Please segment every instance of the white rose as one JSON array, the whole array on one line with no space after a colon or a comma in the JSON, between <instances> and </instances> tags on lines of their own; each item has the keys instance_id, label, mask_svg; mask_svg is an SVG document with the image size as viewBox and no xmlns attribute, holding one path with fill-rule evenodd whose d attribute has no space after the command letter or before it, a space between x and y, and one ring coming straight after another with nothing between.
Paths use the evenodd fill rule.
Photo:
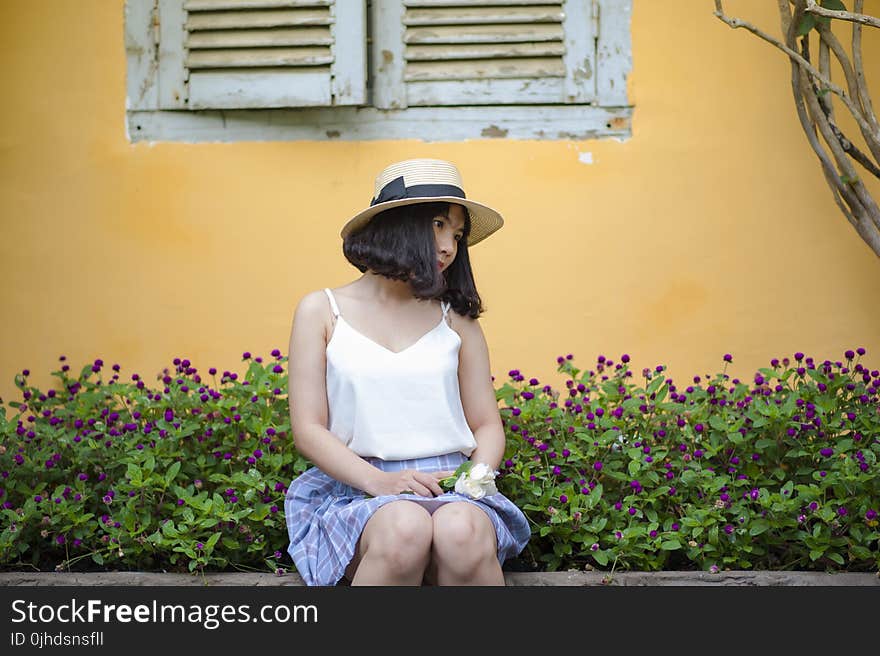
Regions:
<instances>
[{"instance_id":1,"label":"white rose","mask_svg":"<svg viewBox=\"0 0 880 656\"><path fill-rule=\"evenodd\" d=\"M455 484L455 492L462 495L470 497L474 499L481 499L486 493L482 487L476 482L469 478L466 473L459 477Z\"/></svg>"},{"instance_id":2,"label":"white rose","mask_svg":"<svg viewBox=\"0 0 880 656\"><path fill-rule=\"evenodd\" d=\"M489 496L499 493L496 486L494 480L490 480L482 486L483 492L484 490L485 495Z\"/></svg>"},{"instance_id":3,"label":"white rose","mask_svg":"<svg viewBox=\"0 0 880 656\"><path fill-rule=\"evenodd\" d=\"M492 481L495 477L495 473L484 463L477 463L469 470L469 478L475 481L481 485L484 485Z\"/></svg>"}]
</instances>

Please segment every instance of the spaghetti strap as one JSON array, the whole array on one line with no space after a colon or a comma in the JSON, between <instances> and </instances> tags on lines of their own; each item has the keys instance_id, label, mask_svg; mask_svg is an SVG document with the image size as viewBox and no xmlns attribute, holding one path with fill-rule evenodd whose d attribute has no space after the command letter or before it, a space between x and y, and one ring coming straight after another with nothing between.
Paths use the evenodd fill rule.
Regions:
<instances>
[{"instance_id":1,"label":"spaghetti strap","mask_svg":"<svg viewBox=\"0 0 880 656\"><path fill-rule=\"evenodd\" d=\"M447 318L448 310L449 310L451 305L449 302L445 301L441 301L441 306L443 313L442 317L444 320Z\"/></svg>"},{"instance_id":2,"label":"spaghetti strap","mask_svg":"<svg viewBox=\"0 0 880 656\"><path fill-rule=\"evenodd\" d=\"M337 304L335 299L330 289L328 288L323 289L326 293L329 299L334 316L335 317L340 317L340 311Z\"/></svg>"}]
</instances>

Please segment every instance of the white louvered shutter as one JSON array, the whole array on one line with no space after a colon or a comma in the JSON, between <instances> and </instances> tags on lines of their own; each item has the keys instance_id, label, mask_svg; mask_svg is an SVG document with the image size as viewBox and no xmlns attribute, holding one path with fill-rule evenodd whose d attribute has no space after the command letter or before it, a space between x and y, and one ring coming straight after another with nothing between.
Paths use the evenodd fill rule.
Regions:
<instances>
[{"instance_id":1,"label":"white louvered shutter","mask_svg":"<svg viewBox=\"0 0 880 656\"><path fill-rule=\"evenodd\" d=\"M161 109L232 109L290 107L311 107L364 104L366 100L366 18L363 0L159 0L159 104Z\"/></svg>"},{"instance_id":2,"label":"white louvered shutter","mask_svg":"<svg viewBox=\"0 0 880 656\"><path fill-rule=\"evenodd\" d=\"M374 0L374 35L373 54L375 63L374 104L381 108L400 108L414 106L590 103L596 96L596 8L593 0L388 0Z\"/></svg>"}]
</instances>

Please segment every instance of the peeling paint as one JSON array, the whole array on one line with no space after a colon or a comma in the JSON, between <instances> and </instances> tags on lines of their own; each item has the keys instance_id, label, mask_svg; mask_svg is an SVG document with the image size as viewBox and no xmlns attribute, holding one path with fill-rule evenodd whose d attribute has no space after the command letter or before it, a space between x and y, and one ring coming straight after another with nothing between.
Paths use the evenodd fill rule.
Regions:
<instances>
[{"instance_id":1,"label":"peeling paint","mask_svg":"<svg viewBox=\"0 0 880 656\"><path fill-rule=\"evenodd\" d=\"M628 126L628 120L623 117L616 117L610 120L609 126L611 129L618 130L626 129Z\"/></svg>"},{"instance_id":2,"label":"peeling paint","mask_svg":"<svg viewBox=\"0 0 880 656\"><path fill-rule=\"evenodd\" d=\"M327 130L325 133L327 137L331 139L338 138L342 135L341 134L340 131L336 130Z\"/></svg>"},{"instance_id":3,"label":"peeling paint","mask_svg":"<svg viewBox=\"0 0 880 656\"><path fill-rule=\"evenodd\" d=\"M480 132L483 137L489 137L502 138L507 136L509 130L500 128L496 125L493 124L485 128Z\"/></svg>"},{"instance_id":4,"label":"peeling paint","mask_svg":"<svg viewBox=\"0 0 880 656\"><path fill-rule=\"evenodd\" d=\"M583 152L578 154L578 159L581 163L586 164L593 164L593 157L591 152Z\"/></svg>"}]
</instances>

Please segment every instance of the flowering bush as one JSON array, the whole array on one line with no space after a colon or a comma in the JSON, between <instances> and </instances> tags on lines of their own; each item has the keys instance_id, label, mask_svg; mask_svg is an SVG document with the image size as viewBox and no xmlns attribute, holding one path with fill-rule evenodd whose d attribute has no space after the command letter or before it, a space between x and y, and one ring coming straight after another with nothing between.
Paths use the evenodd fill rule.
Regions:
<instances>
[{"instance_id":1,"label":"flowering bush","mask_svg":"<svg viewBox=\"0 0 880 656\"><path fill-rule=\"evenodd\" d=\"M173 372L166 369L157 376L159 389L151 389L137 373L124 383L115 364L112 377L105 381L102 360L95 360L74 377L65 362L54 374L61 384L45 393L28 384L28 370L15 377L24 401L8 403L19 414L7 419L7 407L0 408L0 565L56 569L107 567L152 570L192 570L237 568L277 568L287 537L282 501L289 481L308 465L292 448L286 397L286 379L281 352L275 349L269 362L243 354L248 370L240 382L237 373L210 371L205 381L187 359L175 359Z\"/></svg>"},{"instance_id":2,"label":"flowering bush","mask_svg":"<svg viewBox=\"0 0 880 656\"><path fill-rule=\"evenodd\" d=\"M558 358L558 371L567 377L563 393L515 371L497 391L507 435L506 455L497 486L529 516L534 534L526 552L535 567L550 569L592 567L642 570L679 569L817 569L876 570L880 564L878 513L880 509L880 401L880 371L870 371L860 361L865 349L845 352L845 361L819 363L799 352L758 371L748 384L725 374L731 355L725 355L722 374L696 378L682 390L664 375L664 366L642 370L643 385L634 384L627 354L616 363L600 355L594 372L576 369L571 355Z\"/></svg>"},{"instance_id":3,"label":"flowering bush","mask_svg":"<svg viewBox=\"0 0 880 656\"><path fill-rule=\"evenodd\" d=\"M816 364L799 354L758 371L750 385L729 378L724 372L679 390L660 368L642 371L643 387L634 385L627 355L618 364L599 356L595 372L575 369L572 356L559 359L559 371L566 378L564 394L514 371L497 390L507 434L506 457L497 479L478 469L476 478L486 490L493 484L522 508L533 524L533 537L523 556L527 566L542 569L593 567L644 570L696 568L829 569L865 570L878 568L880 417L880 374L861 365L861 351L846 353L846 362ZM15 377L23 402L0 403L0 567L84 570L98 568L182 571L243 569L278 570L290 566L283 503L286 484L310 465L293 447L287 402L286 358L276 348L267 362L245 353L246 375L210 370L206 381L186 358L159 373L155 390L137 374L121 382L117 364L108 380L101 359L87 365L74 377L62 356L56 388L43 392L29 384L27 370Z\"/></svg>"}]
</instances>

